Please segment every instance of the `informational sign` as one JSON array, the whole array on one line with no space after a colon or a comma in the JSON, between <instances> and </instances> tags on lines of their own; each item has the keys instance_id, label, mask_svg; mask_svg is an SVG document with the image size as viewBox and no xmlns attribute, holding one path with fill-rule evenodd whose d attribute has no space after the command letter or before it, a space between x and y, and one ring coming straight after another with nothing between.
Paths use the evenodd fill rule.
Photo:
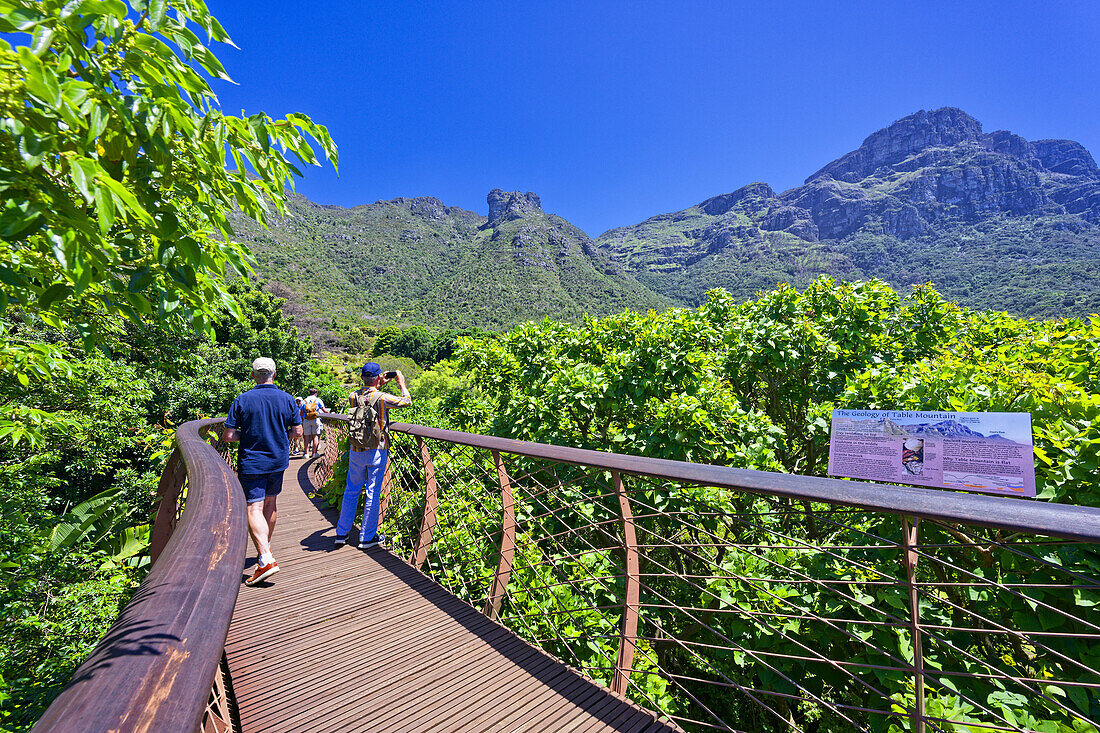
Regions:
<instances>
[{"instance_id":1,"label":"informational sign","mask_svg":"<svg viewBox=\"0 0 1100 733\"><path fill-rule=\"evenodd\" d=\"M839 409L833 411L829 459L829 475L1027 497L1036 496L1031 422L1029 413L985 413Z\"/></svg>"}]
</instances>

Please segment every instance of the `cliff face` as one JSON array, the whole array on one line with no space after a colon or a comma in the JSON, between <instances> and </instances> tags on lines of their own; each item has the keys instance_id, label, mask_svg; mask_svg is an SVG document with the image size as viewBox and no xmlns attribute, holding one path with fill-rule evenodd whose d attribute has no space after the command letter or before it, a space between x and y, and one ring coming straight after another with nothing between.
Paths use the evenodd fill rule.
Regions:
<instances>
[{"instance_id":1,"label":"cliff face","mask_svg":"<svg viewBox=\"0 0 1100 733\"><path fill-rule=\"evenodd\" d=\"M654 290L697 304L708 287L725 287L744 297L782 281L802 284L821 272L843 277L906 277L905 283L947 277L965 291L962 280L946 269L953 260L988 271L1026 272L1039 266L1050 267L1062 256L1078 262L1098 256L1093 243L1100 239L1100 170L1087 149L1068 139L1030 141L1007 131L984 132L979 121L955 107L914 113L867 137L860 146L810 175L801 186L778 194L764 182L752 184L678 212L656 216L633 226L609 230L596 241ZM1015 306L1012 296L1006 294L994 307ZM1066 291L1059 301L1078 303L1077 295ZM1075 272L1047 272L1049 281ZM1100 285L1086 287L1088 303ZM983 245L996 240L997 254ZM1052 305L1043 314L1058 312Z\"/></svg>"},{"instance_id":2,"label":"cliff face","mask_svg":"<svg viewBox=\"0 0 1100 733\"><path fill-rule=\"evenodd\" d=\"M542 213L541 201L538 195L532 192L520 193L519 191L505 192L500 189L492 189L487 197L488 209L488 226L495 226L503 222L519 219L533 214Z\"/></svg>"},{"instance_id":3,"label":"cliff face","mask_svg":"<svg viewBox=\"0 0 1100 733\"><path fill-rule=\"evenodd\" d=\"M1077 214L1087 221L1100 224L1100 173L1091 155L1077 142L1062 140L1028 141L1005 130L984 134L980 123L959 109L946 108L915 113L869 136L858 149L839 158L807 178L805 184L782 194L783 201L808 210L823 238L841 238L869 226L904 240L921 234L937 222L974 222L999 213L1007 216Z\"/></svg>"}]
</instances>

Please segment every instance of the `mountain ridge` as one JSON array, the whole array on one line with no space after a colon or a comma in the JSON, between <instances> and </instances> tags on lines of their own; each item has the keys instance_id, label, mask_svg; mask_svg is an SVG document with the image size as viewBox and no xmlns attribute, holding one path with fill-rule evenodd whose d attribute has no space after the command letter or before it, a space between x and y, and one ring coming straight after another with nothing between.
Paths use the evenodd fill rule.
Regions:
<instances>
[{"instance_id":1,"label":"mountain ridge","mask_svg":"<svg viewBox=\"0 0 1100 733\"><path fill-rule=\"evenodd\" d=\"M946 284L944 294L972 305L1009 310L1021 315L1054 316L1100 309L1100 281L1091 271L1100 267L1100 169L1083 145L1067 140L1028 141L1005 130L983 133L981 123L955 107L911 114L868 136L860 147L819 168L800 185L778 194L767 183L755 182L677 212L657 215L635 225L610 229L595 240L644 284L683 303L698 304L708 288L725 286L741 298L784 281L801 286L820 273L847 278L879 276L899 288L917 280ZM1058 279L1082 279L1080 285L1064 285L1065 292L1045 294L1033 307L1019 297L1026 287L999 287L983 269L999 265L1010 281L1037 269L1044 288L1059 288ZM947 265L959 259L949 251L954 246L963 254L963 283ZM996 290L990 297L973 297L976 290Z\"/></svg>"},{"instance_id":2,"label":"mountain ridge","mask_svg":"<svg viewBox=\"0 0 1100 733\"><path fill-rule=\"evenodd\" d=\"M811 173L802 184L778 193L765 182L753 182L678 211L659 214L636 224L612 228L594 239L559 215L546 213L536 192L491 190L485 215L447 204L432 196L401 197L348 208L314 203L293 193L289 199L293 217L274 217L267 231L234 216L239 236L256 254L258 272L291 300L290 307L332 342L335 331L352 323L418 323L437 326L508 328L521 321L546 317L569 321L622 310L698 305L707 289L722 286L743 300L786 281L800 287L821 274L848 279L882 278L902 291L912 283L933 281L945 296L965 304L1039 318L1100 312L1100 169L1087 149L1072 140L1027 140L1006 130L984 133L981 123L960 109L948 107L910 114L867 136L860 146Z\"/></svg>"}]
</instances>

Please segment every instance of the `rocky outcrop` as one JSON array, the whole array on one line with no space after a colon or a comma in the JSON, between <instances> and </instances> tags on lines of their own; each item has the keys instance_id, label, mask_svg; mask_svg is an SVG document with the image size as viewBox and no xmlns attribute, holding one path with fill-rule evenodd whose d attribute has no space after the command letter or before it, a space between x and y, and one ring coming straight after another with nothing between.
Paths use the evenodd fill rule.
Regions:
<instances>
[{"instance_id":1,"label":"rocky outcrop","mask_svg":"<svg viewBox=\"0 0 1100 733\"><path fill-rule=\"evenodd\" d=\"M809 177L803 185L779 195L782 202L808 210L821 238L842 238L863 229L906 239L923 234L933 225L948 222L973 223L995 215L1017 216L1072 213L1090 221L1100 221L1100 170L1090 154L1076 142L1061 140L1030 141L1004 130L983 134L980 123L959 109L946 108L912 114L869 136L859 148L831 163Z\"/></svg>"},{"instance_id":2,"label":"rocky outcrop","mask_svg":"<svg viewBox=\"0 0 1100 733\"><path fill-rule=\"evenodd\" d=\"M819 237L819 228L808 210L795 206L780 206L771 210L760 222L760 229L767 231L785 231L805 241L817 241Z\"/></svg>"},{"instance_id":3,"label":"rocky outcrop","mask_svg":"<svg viewBox=\"0 0 1100 733\"><path fill-rule=\"evenodd\" d=\"M839 181L856 182L868 177L881 167L893 165L902 161L914 153L931 147L949 147L965 141L978 140L982 135L981 124L961 110L954 108L944 108L930 112L922 110L870 135L858 149L829 164L806 179L806 184L818 178L831 178Z\"/></svg>"},{"instance_id":4,"label":"rocky outcrop","mask_svg":"<svg viewBox=\"0 0 1100 733\"><path fill-rule=\"evenodd\" d=\"M1039 140L1031 144L1035 156L1043 167L1050 172L1073 176L1080 176L1095 179L1100 179L1100 169L1093 158L1083 146L1076 142L1068 140Z\"/></svg>"},{"instance_id":5,"label":"rocky outcrop","mask_svg":"<svg viewBox=\"0 0 1100 733\"><path fill-rule=\"evenodd\" d=\"M488 219L488 226L493 227L503 222L519 219L534 213L542 213L540 197L532 192L522 193L518 191L506 192L500 189L492 189L487 196L487 202L489 206Z\"/></svg>"},{"instance_id":6,"label":"rocky outcrop","mask_svg":"<svg viewBox=\"0 0 1100 733\"><path fill-rule=\"evenodd\" d=\"M743 187L733 192L713 197L699 204L704 213L714 216L720 216L739 206L751 210L758 210L767 206L769 201L777 200L777 195L768 184L756 182Z\"/></svg>"},{"instance_id":7,"label":"rocky outcrop","mask_svg":"<svg viewBox=\"0 0 1100 733\"><path fill-rule=\"evenodd\" d=\"M784 231L806 241L816 241L818 237L818 228L808 210L786 204L767 183L756 182L743 187L733 192L713 197L697 205L704 214L721 217L730 214L741 214L755 222L753 228L765 231ZM687 215L685 211L653 218L655 222L667 219L672 222L683 221ZM729 231L730 226L722 226L722 230ZM744 228L743 222L738 222L739 227Z\"/></svg>"}]
</instances>

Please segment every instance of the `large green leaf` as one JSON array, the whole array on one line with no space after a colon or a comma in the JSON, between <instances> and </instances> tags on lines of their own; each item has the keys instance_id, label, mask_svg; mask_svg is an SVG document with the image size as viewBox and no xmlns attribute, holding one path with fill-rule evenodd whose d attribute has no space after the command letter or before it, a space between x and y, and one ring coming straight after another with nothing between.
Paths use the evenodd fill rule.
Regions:
<instances>
[{"instance_id":1,"label":"large green leaf","mask_svg":"<svg viewBox=\"0 0 1100 733\"><path fill-rule=\"evenodd\" d=\"M65 549L82 542L91 541L93 545L125 519L127 511L118 507L117 498L121 489L113 488L90 498L74 507L64 515L60 524L53 528L49 537L50 549L56 551Z\"/></svg>"}]
</instances>

